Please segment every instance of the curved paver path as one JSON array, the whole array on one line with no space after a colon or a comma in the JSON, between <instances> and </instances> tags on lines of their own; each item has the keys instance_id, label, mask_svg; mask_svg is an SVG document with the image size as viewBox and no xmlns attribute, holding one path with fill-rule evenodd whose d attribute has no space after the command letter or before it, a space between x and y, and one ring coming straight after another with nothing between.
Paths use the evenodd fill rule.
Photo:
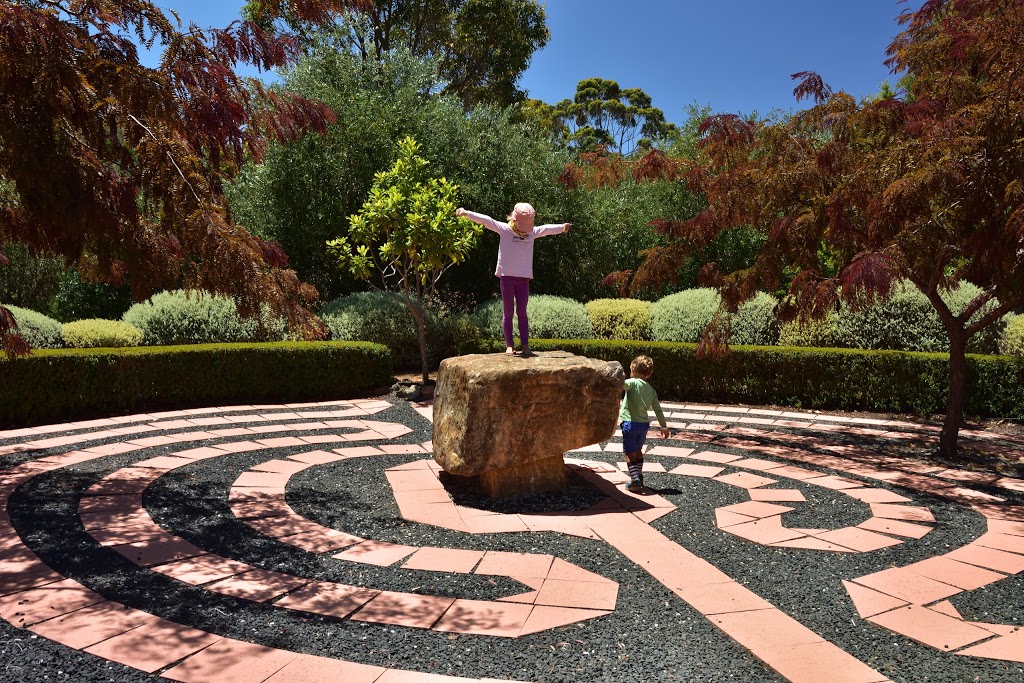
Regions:
<instances>
[{"instance_id":1,"label":"curved paver path","mask_svg":"<svg viewBox=\"0 0 1024 683\"><path fill-rule=\"evenodd\" d=\"M728 637L720 649L738 648L765 668L741 661L746 680L855 681L917 680L879 653L852 648L829 627L774 599L718 553L688 548L671 522L703 512L705 538L734 539L733 556L760 547L814 564L821 557L848 564L836 585L865 627L916 643L953 677L976 670L990 677L997 671L981 662L1001 662L1009 681L1022 671L1010 663L1024 661L1024 630L1017 623L969 617L971 593L996 586L1019 598L1024 562L1024 481L994 473L945 468L888 454L878 445L934 439L934 425L722 406L665 404L674 438L650 443L648 479L723 492L728 505L682 499L683 491L662 488L663 495L633 495L623 490L621 447L615 441L571 453L570 467L594 500L576 510L506 512L455 503L428 454L430 408L372 400L284 406L241 406L122 417L0 433L0 615L10 623L71 648L170 679L191 681L446 680L417 666L383 666L357 651L342 659L237 636L159 614L174 611L105 586L103 570L85 561L61 572L41 558L52 551L33 529L26 538L14 521L32 519L22 500L52 481L73 482L67 495L94 551L114 551L135 566L138 578L159 575L183 587L199 603L230 598L293 624L315 616L328 625L378 625L377 635L422 633L517 642L566 648L570 630L594 628L644 608L623 598L617 578L518 540L526 552L470 546L550 532L589 546L582 563L604 543L678 598L678 606ZM360 528L310 519L305 505L288 500L342 466L377 461L398 516L427 541L405 543L373 537ZM167 491L187 479L194 488L222 469L232 475L218 490L228 530L250 535L235 553L177 520L174 511L150 509L155 496L188 518L188 501L176 503ZM267 564L253 546L279 553L386 573L349 583ZM930 552L930 537L940 534L951 504L981 517L985 530L941 552ZM965 431L974 450L1020 458L1024 438ZM467 576L467 585L391 590L424 572L447 578ZM587 674L537 669L531 680L585 680L616 671L605 663ZM704 680L715 680L731 663L710 660ZM884 553L911 553L913 562L874 560ZM444 544L431 543L430 527L449 531ZM429 670L452 671L430 660ZM837 520L828 505L846 510ZM493 670L480 660L472 671Z\"/></svg>"}]
</instances>

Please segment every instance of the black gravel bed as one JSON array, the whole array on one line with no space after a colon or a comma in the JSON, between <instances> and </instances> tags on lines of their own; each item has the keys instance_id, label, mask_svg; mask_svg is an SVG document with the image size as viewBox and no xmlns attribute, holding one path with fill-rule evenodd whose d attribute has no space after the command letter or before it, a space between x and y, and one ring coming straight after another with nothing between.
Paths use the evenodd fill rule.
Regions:
<instances>
[{"instance_id":1,"label":"black gravel bed","mask_svg":"<svg viewBox=\"0 0 1024 683\"><path fill-rule=\"evenodd\" d=\"M652 680L773 682L783 680L653 578L604 542L556 533L469 534L403 521L385 477L384 470L428 455L394 455L354 458L312 467L291 477L286 493L289 504L303 517L365 538L412 545L551 554L620 583L617 610L606 616L516 639L454 634L341 620L228 597L188 585L140 567L90 538L76 514L83 491L106 474L141 460L200 445L277 436L269 434L156 447L90 461L37 476L12 495L7 513L24 541L46 564L114 601L220 635L278 648L382 666L469 677L559 682ZM708 561L809 628L898 683L1023 681L1024 665L941 653L859 618L840 581L921 560L964 544L985 531L985 519L965 505L872 481L868 485L892 490L930 508L938 523L924 538L861 555L763 547L715 529L714 508L749 500L743 490L710 480L647 472L646 484L679 508L652 524L659 532ZM307 446L268 449L201 460L163 476L146 491L142 502L159 524L205 550L257 566L308 578L396 591L487 600L530 590L510 578L375 567L333 559L334 552L313 554L261 535L233 516L227 502L228 490L239 474L258 463L318 448ZM147 681L159 678L65 647L0 620L0 681ZM783 504L795 509L784 517L788 527L835 528L855 525L870 517L870 507L844 494L786 479L771 487L801 489L808 501ZM578 511L603 498L581 479L570 476L567 492L526 499L488 500L467 479L444 478L446 488L458 504L501 512ZM1020 625L1024 574L950 599L967 619ZM385 443L421 443L430 439L430 423L404 402L395 400L392 408L364 419L405 423L413 432ZM0 472L23 462L73 449L150 436L139 434L51 449L9 454L0 458ZM913 449L888 440L822 434L831 440L889 451ZM721 446L672 441L671 445L689 445L784 462L789 461ZM621 452L579 454L582 459L621 462ZM971 485L1022 505L1024 496ZM670 470L684 459L648 456ZM382 445L368 440L350 445Z\"/></svg>"}]
</instances>

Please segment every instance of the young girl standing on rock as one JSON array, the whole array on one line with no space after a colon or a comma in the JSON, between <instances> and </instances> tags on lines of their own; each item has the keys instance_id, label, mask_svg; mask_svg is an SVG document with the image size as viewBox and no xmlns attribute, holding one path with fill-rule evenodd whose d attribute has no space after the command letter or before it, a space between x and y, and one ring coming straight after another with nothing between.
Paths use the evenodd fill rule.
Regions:
<instances>
[{"instance_id":1,"label":"young girl standing on rock","mask_svg":"<svg viewBox=\"0 0 1024 683\"><path fill-rule=\"evenodd\" d=\"M495 275L499 278L503 307L502 327L508 355L514 355L513 328L513 311L518 319L522 356L530 358L527 306L529 295L529 283L533 276L533 245L536 238L568 232L570 223L535 226L535 210L529 203L517 203L509 216L507 223L498 221L486 215L469 211L461 207L456 210L456 215L470 220L483 226L499 235L499 247Z\"/></svg>"}]
</instances>

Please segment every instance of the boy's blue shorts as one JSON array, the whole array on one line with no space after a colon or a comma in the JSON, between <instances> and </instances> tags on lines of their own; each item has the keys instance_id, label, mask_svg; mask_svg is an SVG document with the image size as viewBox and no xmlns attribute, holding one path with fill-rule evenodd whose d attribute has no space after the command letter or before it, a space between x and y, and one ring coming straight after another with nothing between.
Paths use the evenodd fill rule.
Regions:
<instances>
[{"instance_id":1,"label":"boy's blue shorts","mask_svg":"<svg viewBox=\"0 0 1024 683\"><path fill-rule=\"evenodd\" d=\"M631 453L641 451L645 442L650 425L650 423L642 422L624 421L620 425L623 441L623 449L624 453Z\"/></svg>"}]
</instances>

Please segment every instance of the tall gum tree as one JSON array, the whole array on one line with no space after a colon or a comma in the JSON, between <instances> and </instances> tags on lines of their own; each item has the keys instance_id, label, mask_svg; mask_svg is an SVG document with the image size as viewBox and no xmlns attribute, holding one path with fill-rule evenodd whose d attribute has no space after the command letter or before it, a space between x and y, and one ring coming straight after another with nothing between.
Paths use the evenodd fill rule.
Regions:
<instances>
[{"instance_id":1,"label":"tall gum tree","mask_svg":"<svg viewBox=\"0 0 1024 683\"><path fill-rule=\"evenodd\" d=\"M243 312L256 312L264 301L286 315L299 333L316 337L324 328L301 304L316 293L287 268L287 257L276 243L258 239L233 221L220 190L245 158L261 159L268 140L294 141L310 130L321 131L335 116L326 106L236 75L235 66L248 63L264 70L281 66L299 54L295 37L253 21L239 21L222 30L205 30L170 19L153 3L142 0L0 0L0 199L0 242L20 242L39 252L62 255L88 277L117 284L128 275L136 298L169 287L197 288L233 295ZM266 19L287 12L313 23L332 23L338 14L370 7L367 0L262 0L253 4L254 17ZM7 353L27 353L10 313L0 307L0 342ZM158 68L148 68L140 64L136 41L163 49ZM8 260L0 253L0 268Z\"/></svg>"},{"instance_id":2,"label":"tall gum tree","mask_svg":"<svg viewBox=\"0 0 1024 683\"><path fill-rule=\"evenodd\" d=\"M907 278L931 301L949 336L949 400L939 445L940 456L955 458L966 387L966 345L969 338L1024 303L1024 49L1024 4L1018 0L927 0L917 12L905 11L899 20L904 29L889 46L887 63L894 73L904 73L904 91L859 103L845 93L831 91L814 72L795 73L797 99L810 98L815 104L782 122L727 115L712 116L703 122L699 158L683 172L690 187L706 196L709 206L688 221L660 221L655 227L673 243L650 251L637 273L616 273L634 288L670 278L685 257L731 227L750 224L767 238L751 268L725 274L712 264L703 273L703 281L721 288L725 305L733 309L760 289L774 291L783 281L783 273L795 274L781 313L788 318L824 317L842 299L856 309L888 295L896 279ZM954 316L939 294L961 280L971 281L983 290L963 311Z\"/></svg>"}]
</instances>

